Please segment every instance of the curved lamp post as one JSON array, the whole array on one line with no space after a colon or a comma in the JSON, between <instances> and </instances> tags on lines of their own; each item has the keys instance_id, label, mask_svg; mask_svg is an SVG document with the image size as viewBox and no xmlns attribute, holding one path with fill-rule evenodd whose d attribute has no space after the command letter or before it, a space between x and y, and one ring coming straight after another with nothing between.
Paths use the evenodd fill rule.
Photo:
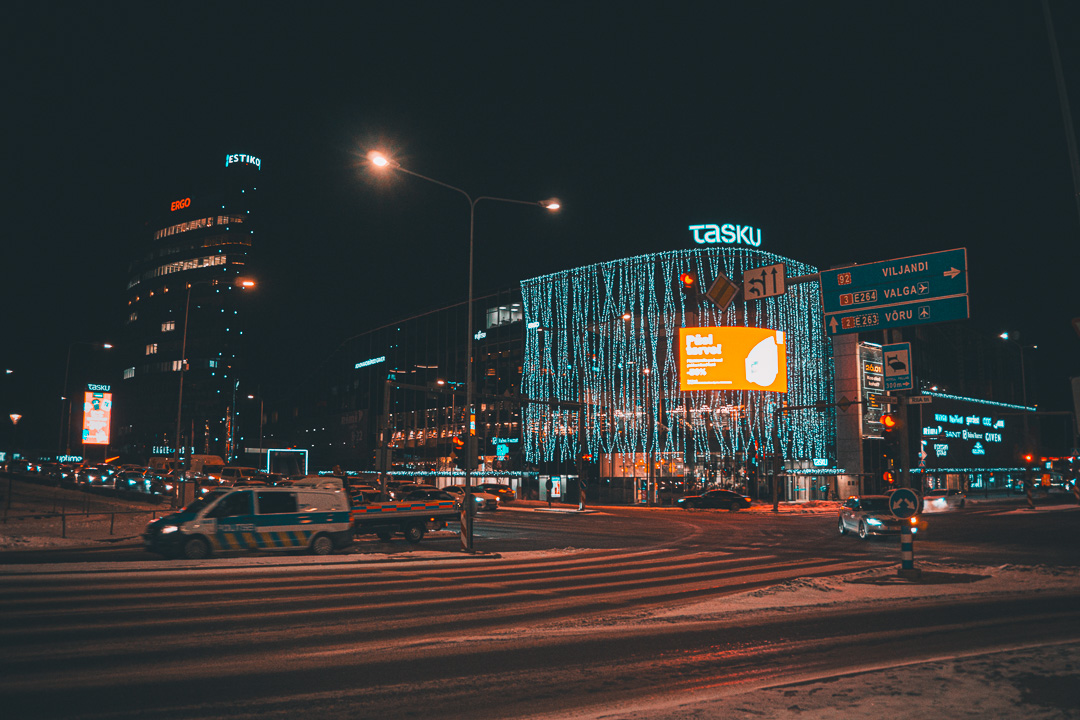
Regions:
<instances>
[{"instance_id":1,"label":"curved lamp post","mask_svg":"<svg viewBox=\"0 0 1080 720\"><path fill-rule=\"evenodd\" d=\"M467 307L467 349L466 404L469 420L469 442L466 455L464 505L466 509L463 516L461 535L462 549L471 552L473 548L471 509L472 500L471 487L472 465L476 460L477 452L475 433L473 363L472 345L473 341L474 265L474 243L475 207L481 201L491 201L542 207L550 211L557 211L562 207L557 197L539 201L529 201L489 196L472 197L465 190L407 169L380 152L373 151L366 154L368 161L377 168L389 168L447 188L463 195L469 204L470 213L469 224L468 294Z\"/></svg>"},{"instance_id":2,"label":"curved lamp post","mask_svg":"<svg viewBox=\"0 0 1080 720\"><path fill-rule=\"evenodd\" d=\"M107 342L75 341L70 343L68 347L64 381L61 398L62 404L61 408L60 433L60 443L58 453L66 451L67 456L71 454L70 433L70 413L71 399L68 392L68 388L70 364L73 348L77 345L84 345L107 350L115 347Z\"/></svg>"},{"instance_id":3,"label":"curved lamp post","mask_svg":"<svg viewBox=\"0 0 1080 720\"><path fill-rule=\"evenodd\" d=\"M180 371L179 381L176 423L174 439L174 458L172 470L179 470L180 439L184 378L187 364L186 353L186 344L188 333L188 322L191 292L191 288L196 285L203 285L218 286L222 281L216 280L199 280L186 283L186 292L184 320L179 371ZM244 289L255 287L255 281L248 278L236 278L232 284L236 287Z\"/></svg>"}]
</instances>

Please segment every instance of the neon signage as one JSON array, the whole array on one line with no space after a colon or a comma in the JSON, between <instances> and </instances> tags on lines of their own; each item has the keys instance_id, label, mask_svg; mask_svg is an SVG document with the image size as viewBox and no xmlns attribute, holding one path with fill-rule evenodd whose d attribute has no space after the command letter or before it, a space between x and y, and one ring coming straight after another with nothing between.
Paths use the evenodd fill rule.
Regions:
<instances>
[{"instance_id":1,"label":"neon signage","mask_svg":"<svg viewBox=\"0 0 1080 720\"><path fill-rule=\"evenodd\" d=\"M253 165L261 170L261 159L254 156L243 154L232 154L226 156L226 166L227 168L230 164L241 163Z\"/></svg>"},{"instance_id":2,"label":"neon signage","mask_svg":"<svg viewBox=\"0 0 1080 720\"><path fill-rule=\"evenodd\" d=\"M700 224L689 226L689 230L693 233L693 241L698 244L713 244L717 243L730 244L743 244L753 247L759 247L762 241L760 228L756 229L756 237L754 227L734 224Z\"/></svg>"},{"instance_id":3,"label":"neon signage","mask_svg":"<svg viewBox=\"0 0 1080 720\"><path fill-rule=\"evenodd\" d=\"M359 362L355 364L354 369L360 369L369 366L384 362L386 361L386 356L379 356L381 357L374 358Z\"/></svg>"},{"instance_id":4,"label":"neon signage","mask_svg":"<svg viewBox=\"0 0 1080 720\"><path fill-rule=\"evenodd\" d=\"M191 198L189 197L179 200L173 201L171 204L171 211L178 211L176 210L187 208L191 206Z\"/></svg>"}]
</instances>

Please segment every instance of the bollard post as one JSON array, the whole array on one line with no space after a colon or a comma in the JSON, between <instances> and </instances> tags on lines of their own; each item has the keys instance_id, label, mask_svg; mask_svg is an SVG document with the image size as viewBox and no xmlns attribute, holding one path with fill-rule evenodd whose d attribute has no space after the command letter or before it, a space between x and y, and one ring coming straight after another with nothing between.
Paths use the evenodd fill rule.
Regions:
<instances>
[{"instance_id":1,"label":"bollard post","mask_svg":"<svg viewBox=\"0 0 1080 720\"><path fill-rule=\"evenodd\" d=\"M921 576L921 570L914 567L913 534L910 522L905 521L902 526L900 538L901 548L901 567L898 572L898 576L910 579L914 579Z\"/></svg>"}]
</instances>

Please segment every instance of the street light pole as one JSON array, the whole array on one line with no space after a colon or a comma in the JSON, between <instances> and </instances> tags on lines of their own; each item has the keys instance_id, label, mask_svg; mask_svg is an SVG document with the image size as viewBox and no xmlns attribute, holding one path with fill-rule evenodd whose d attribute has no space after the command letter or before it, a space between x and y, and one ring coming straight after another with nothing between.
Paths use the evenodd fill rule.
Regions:
<instances>
[{"instance_id":1,"label":"street light pole","mask_svg":"<svg viewBox=\"0 0 1080 720\"><path fill-rule=\"evenodd\" d=\"M75 345L88 345L94 347L100 347L104 349L112 349L113 345L106 342L76 341L69 343L65 368L65 374L61 398L60 439L58 454L65 451L66 444L66 455L71 455L70 436L70 412L71 400L68 390L70 363L73 349Z\"/></svg>"},{"instance_id":2,"label":"street light pole","mask_svg":"<svg viewBox=\"0 0 1080 720\"><path fill-rule=\"evenodd\" d=\"M474 198L463 189L407 169L384 155L374 151L367 154L367 159L376 167L387 167L441 186L462 194L469 204L469 238L468 271L467 327L466 407L468 430L466 450L464 506L461 535L462 549L467 552L473 551L472 520L472 494L471 490L472 468L477 456L474 398L473 352L474 258L475 206L483 200L526 205L538 205L553 212L560 209L561 204L556 198L540 201L527 201L491 196L481 196Z\"/></svg>"},{"instance_id":3,"label":"street light pole","mask_svg":"<svg viewBox=\"0 0 1080 720\"><path fill-rule=\"evenodd\" d=\"M263 419L264 401L261 395L261 388L258 396L249 394L246 398L251 399L258 399L260 404L259 425L259 449L262 450L263 446ZM269 466L266 470L269 471Z\"/></svg>"},{"instance_id":4,"label":"street light pole","mask_svg":"<svg viewBox=\"0 0 1080 720\"><path fill-rule=\"evenodd\" d=\"M191 291L193 285L209 285L214 286L218 285L218 280L200 280L187 283L184 316L184 326L182 336L182 342L180 358L180 373L179 378L176 422L174 438L174 459L172 469L176 472L179 468L180 441L184 379L187 364L186 357L186 342L188 334L188 325ZM246 288L254 287L254 281L238 277L235 281L235 287Z\"/></svg>"}]
</instances>

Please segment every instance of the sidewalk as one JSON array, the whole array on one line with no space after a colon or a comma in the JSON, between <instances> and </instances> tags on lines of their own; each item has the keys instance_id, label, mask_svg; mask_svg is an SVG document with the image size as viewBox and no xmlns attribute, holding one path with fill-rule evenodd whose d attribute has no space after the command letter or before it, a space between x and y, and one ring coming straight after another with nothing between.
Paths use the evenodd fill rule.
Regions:
<instances>
[{"instance_id":1,"label":"sidewalk","mask_svg":"<svg viewBox=\"0 0 1080 720\"><path fill-rule=\"evenodd\" d=\"M500 505L500 510L538 512L548 512L566 514L583 514L576 504L553 501L550 506L546 501L526 500L517 500ZM840 502L834 501L811 500L813 501L779 502L777 512L780 514L834 514L838 512ZM659 505L651 507L639 504L615 505L586 502L584 514L618 510L662 510L684 512L710 512L708 511L688 511L674 505ZM750 508L737 511L745 513L773 513L772 503L767 501L754 501Z\"/></svg>"}]
</instances>

